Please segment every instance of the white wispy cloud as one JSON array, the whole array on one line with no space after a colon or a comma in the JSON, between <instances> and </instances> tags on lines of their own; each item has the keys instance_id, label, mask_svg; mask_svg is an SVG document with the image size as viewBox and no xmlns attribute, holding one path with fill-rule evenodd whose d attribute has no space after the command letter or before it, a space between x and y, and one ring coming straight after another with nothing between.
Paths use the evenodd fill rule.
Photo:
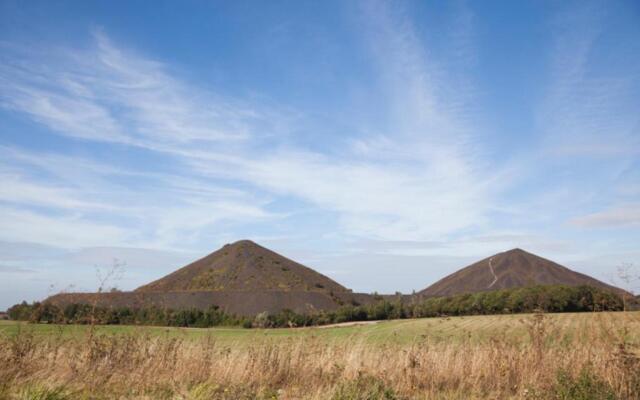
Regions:
<instances>
[{"instance_id":1,"label":"white wispy cloud","mask_svg":"<svg viewBox=\"0 0 640 400\"><path fill-rule=\"evenodd\" d=\"M558 15L552 28L555 39L551 60L551 82L539 116L539 123L545 134L545 143L549 153L564 156L626 157L639 155L640 137L638 130L640 117L634 110L640 81L636 69L626 67L624 63L628 52L638 51L632 43L612 49L605 44L607 7L605 3L591 2L580 8L568 7L567 11ZM600 65L603 57L610 58L609 68ZM614 68L613 63L621 63Z\"/></svg>"},{"instance_id":2,"label":"white wispy cloud","mask_svg":"<svg viewBox=\"0 0 640 400\"><path fill-rule=\"evenodd\" d=\"M196 177L184 177L167 174L123 169L99 162L76 157L26 151L0 147L0 154L5 156L0 165L0 172L4 167L12 173L0 173L4 183L0 192L0 203L10 204L3 210L12 226L23 226L20 230L6 234L16 236L13 240L33 241L50 245L62 246L65 241L68 247L124 244L165 248L191 247L203 228L222 222L264 221L278 216L263 209L266 200L256 198L239 189L225 187ZM132 176L145 190L123 185L117 181L123 177ZM28 231L36 226L36 219L48 226L29 238ZM95 232L110 232L111 236L93 237ZM64 231L64 225L69 225L68 231L60 237L56 232ZM47 172L47 182L38 177L43 171ZM12 240L8 235L4 240Z\"/></svg>"},{"instance_id":3,"label":"white wispy cloud","mask_svg":"<svg viewBox=\"0 0 640 400\"><path fill-rule=\"evenodd\" d=\"M256 184L281 194L300 197L323 208L339 214L346 232L350 234L396 240L424 239L449 233L477 222L481 210L469 206L480 198L480 188L468 181L468 176L455 176L457 172L454 165L447 172L437 170L445 167L445 160L440 164L435 160L419 165L420 173L413 173L415 165L399 165L388 161L384 163L337 160L314 154L288 152L245 164L245 179L249 179ZM466 191L460 188L465 182L469 183Z\"/></svg>"},{"instance_id":4,"label":"white wispy cloud","mask_svg":"<svg viewBox=\"0 0 640 400\"><path fill-rule=\"evenodd\" d=\"M117 207L106 203L100 203L89 201L80 200L73 189L41 183L36 183L23 176L15 174L0 173L0 180L3 184L0 188L0 201L8 202L23 205L43 206L60 209L75 210L92 210L101 211L113 210Z\"/></svg>"},{"instance_id":5,"label":"white wispy cloud","mask_svg":"<svg viewBox=\"0 0 640 400\"><path fill-rule=\"evenodd\" d=\"M597 212L573 218L570 222L572 224L579 227L592 228L613 228L639 226L640 224L640 204L626 204L616 206Z\"/></svg>"},{"instance_id":6,"label":"white wispy cloud","mask_svg":"<svg viewBox=\"0 0 640 400\"><path fill-rule=\"evenodd\" d=\"M423 240L450 234L460 229L471 227L483 221L491 179L478 161L471 137L473 132L467 125L469 118L464 106L470 97L470 90L457 92L457 96L452 95L445 77L435 63L431 63L407 15L391 11L384 2L366 4L367 42L371 44L372 61L381 73L384 94L388 101L390 127L386 129L371 127L365 131L380 133L371 137L359 137L351 142L353 146L335 154L321 154L304 149L280 148L268 156L246 157L230 160L235 167L227 172L229 176L282 195L294 196L338 215L345 234L390 240ZM198 167L206 169L201 160L192 160Z\"/></svg>"},{"instance_id":7,"label":"white wispy cloud","mask_svg":"<svg viewBox=\"0 0 640 400\"><path fill-rule=\"evenodd\" d=\"M221 179L244 183L244 189L257 193L251 200L258 206L228 198L189 201L185 207L153 206L141 211L145 218L155 218L156 234L162 236L169 231L196 231L224 219L264 219L272 215L259 206L274 196L302 199L312 206L337 214L344 234L390 239L422 240L451 233L481 222L485 211L488 178L477 167L463 104L468 102L468 92L459 92L459 97L452 96L435 64L429 61L407 15L392 13L382 4L368 14L371 38L376 40L371 56L383 74L383 85L390 96L392 130L382 132L377 143L362 138L353 142L353 146L333 155L286 145L287 119L274 108L221 95L180 80L166 64L118 47L101 31L94 32L95 45L91 50L62 52L44 69L37 61L14 63L0 70L6 107L22 111L61 134L84 139L123 143L157 151L190 167L180 174L214 187ZM58 205L91 205L69 200L61 188L49 203L59 196ZM47 189L18 180L34 194ZM128 204L124 214L136 209L135 204ZM274 128L281 135L272 137Z\"/></svg>"},{"instance_id":8,"label":"white wispy cloud","mask_svg":"<svg viewBox=\"0 0 640 400\"><path fill-rule=\"evenodd\" d=\"M640 150L640 117L635 109L639 100L640 76L635 68L627 63L628 55L638 50L633 42L619 42L611 35L613 27L607 3L589 2L580 7L566 6L552 23L553 45L550 55L550 81L538 110L538 127L542 133L540 155L537 164L529 168L553 176L558 183L551 191L534 194L534 198L550 200L534 208L541 214L549 215L549 223L560 220L575 228L593 228L597 227L622 228L637 225L637 198L627 193L635 183L635 171ZM598 243L612 245L605 239L599 239ZM592 212L596 203L602 211Z\"/></svg>"},{"instance_id":9,"label":"white wispy cloud","mask_svg":"<svg viewBox=\"0 0 640 400\"><path fill-rule=\"evenodd\" d=\"M0 265L0 274L34 274L38 272L37 270L25 268L16 267L10 266Z\"/></svg>"},{"instance_id":10,"label":"white wispy cloud","mask_svg":"<svg viewBox=\"0 0 640 400\"><path fill-rule=\"evenodd\" d=\"M0 212L3 222L3 228L0 232L0 240L30 242L55 245L61 247L73 248L93 245L97 246L105 243L116 244L124 244L135 235L123 228L107 223L102 223L85 219L78 215L49 215L10 207L0 206Z\"/></svg>"},{"instance_id":11,"label":"white wispy cloud","mask_svg":"<svg viewBox=\"0 0 640 400\"><path fill-rule=\"evenodd\" d=\"M60 134L85 139L119 143L170 151L171 145L195 142L202 144L242 141L259 126L266 130L274 126L275 111L260 109L254 103L249 107L232 98L220 97L174 78L166 65L115 46L103 32L97 30L92 33L95 45L92 50L69 50L52 52L43 49L39 57L28 51L12 47L3 49L12 56L0 69L0 81L3 107L26 113ZM42 65L42 56L47 58L48 64Z\"/></svg>"}]
</instances>

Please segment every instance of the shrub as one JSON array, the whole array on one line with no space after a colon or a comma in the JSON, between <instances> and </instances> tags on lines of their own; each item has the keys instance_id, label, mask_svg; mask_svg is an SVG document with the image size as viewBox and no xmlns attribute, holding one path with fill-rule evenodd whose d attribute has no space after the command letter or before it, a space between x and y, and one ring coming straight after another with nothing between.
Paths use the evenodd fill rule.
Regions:
<instances>
[{"instance_id":1,"label":"shrub","mask_svg":"<svg viewBox=\"0 0 640 400\"><path fill-rule=\"evenodd\" d=\"M202 383L194 386L189 392L187 399L190 400L270 400L277 400L278 396L277 392L268 389L260 391L256 391L249 387L239 386L225 386L214 384Z\"/></svg>"},{"instance_id":2,"label":"shrub","mask_svg":"<svg viewBox=\"0 0 640 400\"><path fill-rule=\"evenodd\" d=\"M48 388L43 386L35 385L26 387L20 394L19 398L23 400L69 400L73 397L67 393L62 387L54 388Z\"/></svg>"},{"instance_id":3,"label":"shrub","mask_svg":"<svg viewBox=\"0 0 640 400\"><path fill-rule=\"evenodd\" d=\"M270 324L269 315L267 312L263 312L256 315L253 322L253 326L259 328L267 328L271 326Z\"/></svg>"},{"instance_id":4,"label":"shrub","mask_svg":"<svg viewBox=\"0 0 640 400\"><path fill-rule=\"evenodd\" d=\"M587 369L583 369L577 377L573 377L569 372L563 370L559 371L556 379L556 383L553 389L553 398L560 400L616 400L616 395L612 388L605 382L600 379Z\"/></svg>"},{"instance_id":5,"label":"shrub","mask_svg":"<svg viewBox=\"0 0 640 400\"><path fill-rule=\"evenodd\" d=\"M362 375L355 379L344 382L338 385L331 399L334 400L398 400L399 398L392 389L387 387L383 381L374 377L366 375Z\"/></svg>"}]
</instances>

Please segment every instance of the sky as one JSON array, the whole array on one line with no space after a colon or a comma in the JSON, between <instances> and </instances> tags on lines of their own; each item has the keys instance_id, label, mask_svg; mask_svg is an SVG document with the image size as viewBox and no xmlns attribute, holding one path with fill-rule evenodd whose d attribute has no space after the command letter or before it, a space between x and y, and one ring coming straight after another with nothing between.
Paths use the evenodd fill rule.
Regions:
<instances>
[{"instance_id":1,"label":"sky","mask_svg":"<svg viewBox=\"0 0 640 400\"><path fill-rule=\"evenodd\" d=\"M230 242L247 238L322 272L355 291L388 293L417 291L476 260L517 246L604 281L615 282L615 269L624 262L640 266L640 4L636 1L448 1L181 1L0 1L0 310L23 300L33 301L61 291L94 291L115 263L122 272L105 285L129 290L159 277Z\"/></svg>"}]
</instances>

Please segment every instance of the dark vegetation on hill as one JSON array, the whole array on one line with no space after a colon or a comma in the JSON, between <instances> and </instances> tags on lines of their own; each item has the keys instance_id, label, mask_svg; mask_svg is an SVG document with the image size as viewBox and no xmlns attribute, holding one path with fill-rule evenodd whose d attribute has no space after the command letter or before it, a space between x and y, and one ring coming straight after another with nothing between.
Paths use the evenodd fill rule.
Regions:
<instances>
[{"instance_id":1,"label":"dark vegetation on hill","mask_svg":"<svg viewBox=\"0 0 640 400\"><path fill-rule=\"evenodd\" d=\"M400 297L394 299L378 297L376 302L365 305L345 305L334 311L322 311L311 314L302 314L286 309L276 313L261 313L252 318L230 315L214 306L205 310L193 309L174 310L155 307L141 308L117 307L113 308L97 307L86 304L69 304L64 307L58 307L50 303L17 304L8 310L11 319L53 323L152 325L192 327L235 326L268 328L275 327L311 326L356 321L367 321L410 318L542 312L573 312L618 311L623 309L622 298L613 292L589 286L575 286L547 285L494 291L424 299L415 298L413 302L406 302Z\"/></svg>"},{"instance_id":2,"label":"dark vegetation on hill","mask_svg":"<svg viewBox=\"0 0 640 400\"><path fill-rule=\"evenodd\" d=\"M506 252L499 253L470 265L449 275L418 293L418 295L427 297L436 296L447 296L466 293L471 293L537 285L565 285L572 286L587 285L622 292L622 290L580 273L571 270L554 262L519 249L514 249Z\"/></svg>"}]
</instances>

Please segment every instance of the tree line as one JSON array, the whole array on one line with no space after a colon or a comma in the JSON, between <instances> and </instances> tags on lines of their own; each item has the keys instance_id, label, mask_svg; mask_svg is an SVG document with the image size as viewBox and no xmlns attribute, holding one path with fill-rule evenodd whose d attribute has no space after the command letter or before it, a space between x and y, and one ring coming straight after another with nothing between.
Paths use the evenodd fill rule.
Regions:
<instances>
[{"instance_id":1,"label":"tree line","mask_svg":"<svg viewBox=\"0 0 640 400\"><path fill-rule=\"evenodd\" d=\"M198 309L175 309L155 307L136 308L126 307L100 307L87 304L81 304L75 303L60 307L50 303L43 303L35 302L31 304L23 302L10 308L7 312L11 319L41 323L80 324L125 325L141 325L191 327L236 326L246 325L246 321L252 319L244 317L238 317L225 312L214 305L204 310Z\"/></svg>"},{"instance_id":2,"label":"tree line","mask_svg":"<svg viewBox=\"0 0 640 400\"><path fill-rule=\"evenodd\" d=\"M154 307L140 308L118 307L97 307L87 304L71 304L61 307L48 303L16 304L8 310L9 318L16 320L51 323L144 325L191 327L237 326L265 328L312 326L346 322L412 318L542 312L573 312L618 311L623 309L623 302L619 294L589 286L546 285L464 294L446 297L421 298L415 297L408 302L399 296L395 299L381 299L370 304L362 305L356 304L344 305L334 311L326 311L310 314L299 314L287 309L275 314L261 313L253 317L243 317L227 313L216 306L212 306L205 310L195 309L174 309Z\"/></svg>"}]
</instances>

